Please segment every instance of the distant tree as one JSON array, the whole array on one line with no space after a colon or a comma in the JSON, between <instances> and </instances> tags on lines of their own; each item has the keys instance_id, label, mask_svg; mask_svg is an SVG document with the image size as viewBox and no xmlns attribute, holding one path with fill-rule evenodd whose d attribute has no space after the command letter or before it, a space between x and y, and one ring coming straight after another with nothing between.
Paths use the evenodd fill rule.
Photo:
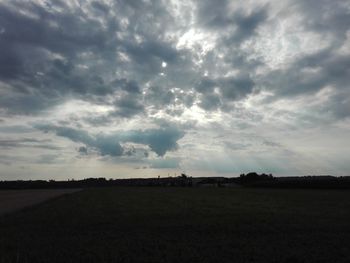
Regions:
<instances>
[{"instance_id":1,"label":"distant tree","mask_svg":"<svg viewBox=\"0 0 350 263\"><path fill-rule=\"evenodd\" d=\"M247 174L241 174L239 178L239 181L242 183L253 183L253 182L269 180L273 179L273 178L272 174L266 174L264 173L259 175L259 174L255 172L251 172Z\"/></svg>"}]
</instances>

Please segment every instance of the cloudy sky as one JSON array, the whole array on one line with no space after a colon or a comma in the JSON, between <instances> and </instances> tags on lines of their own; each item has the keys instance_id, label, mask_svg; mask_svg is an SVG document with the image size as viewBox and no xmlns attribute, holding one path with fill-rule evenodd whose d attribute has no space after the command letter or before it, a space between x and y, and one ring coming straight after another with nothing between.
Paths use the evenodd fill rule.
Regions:
<instances>
[{"instance_id":1,"label":"cloudy sky","mask_svg":"<svg viewBox=\"0 0 350 263\"><path fill-rule=\"evenodd\" d=\"M317 174L350 175L350 2L346 0L241 0L183 0L65 0L0 0L0 179L58 179L96 177L118 178L129 177L167 176L185 172L193 176L232 176L251 171L272 173L276 175L294 175Z\"/></svg>"}]
</instances>

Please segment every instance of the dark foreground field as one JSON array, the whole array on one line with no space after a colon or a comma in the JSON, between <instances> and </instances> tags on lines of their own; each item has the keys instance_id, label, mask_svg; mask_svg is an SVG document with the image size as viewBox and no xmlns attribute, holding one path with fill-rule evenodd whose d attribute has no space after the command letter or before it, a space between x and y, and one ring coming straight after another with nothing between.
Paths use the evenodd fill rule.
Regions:
<instances>
[{"instance_id":1,"label":"dark foreground field","mask_svg":"<svg viewBox=\"0 0 350 263\"><path fill-rule=\"evenodd\" d=\"M88 189L73 194L64 196L16 213L0 217L0 262L155 262L350 262L350 191L322 190L279 190L257 189L199 188L123 188L110 188Z\"/></svg>"},{"instance_id":2,"label":"dark foreground field","mask_svg":"<svg viewBox=\"0 0 350 263\"><path fill-rule=\"evenodd\" d=\"M0 216L4 214L10 213L24 208L30 206L43 202L49 199L54 198L61 195L72 193L79 191L81 189L48 189L44 190L0 190Z\"/></svg>"}]
</instances>

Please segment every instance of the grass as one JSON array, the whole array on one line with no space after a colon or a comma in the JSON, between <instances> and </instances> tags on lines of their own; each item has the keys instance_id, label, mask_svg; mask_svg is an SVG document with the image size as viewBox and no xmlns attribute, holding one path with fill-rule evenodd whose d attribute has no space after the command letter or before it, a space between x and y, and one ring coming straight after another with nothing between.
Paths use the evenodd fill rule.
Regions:
<instances>
[{"instance_id":1,"label":"grass","mask_svg":"<svg viewBox=\"0 0 350 263\"><path fill-rule=\"evenodd\" d=\"M237 189L219 188L167 188L117 187L109 188L87 189L71 195L67 195L34 207L6 216L0 217L0 262L163 262L350 262L350 191L320 190Z\"/></svg>"}]
</instances>

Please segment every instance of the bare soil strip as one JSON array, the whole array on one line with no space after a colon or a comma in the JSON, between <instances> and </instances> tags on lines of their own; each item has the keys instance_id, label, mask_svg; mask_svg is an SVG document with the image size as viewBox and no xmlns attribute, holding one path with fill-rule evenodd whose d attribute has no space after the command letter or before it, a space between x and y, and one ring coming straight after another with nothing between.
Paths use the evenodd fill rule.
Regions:
<instances>
[{"instance_id":1,"label":"bare soil strip","mask_svg":"<svg viewBox=\"0 0 350 263\"><path fill-rule=\"evenodd\" d=\"M50 199L61 195L73 193L82 190L80 189L47 189L43 190L0 190L0 216L4 214L10 213L36 204L41 203Z\"/></svg>"}]
</instances>

